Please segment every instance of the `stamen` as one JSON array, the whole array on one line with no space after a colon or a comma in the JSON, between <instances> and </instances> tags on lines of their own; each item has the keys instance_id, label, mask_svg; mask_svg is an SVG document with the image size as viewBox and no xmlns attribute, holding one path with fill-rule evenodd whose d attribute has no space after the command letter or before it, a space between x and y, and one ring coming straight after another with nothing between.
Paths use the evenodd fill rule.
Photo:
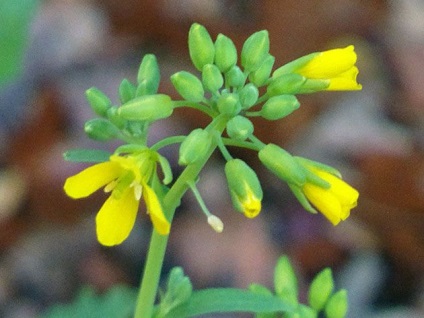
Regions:
<instances>
[{"instance_id":1,"label":"stamen","mask_svg":"<svg viewBox=\"0 0 424 318\"><path fill-rule=\"evenodd\" d=\"M117 180L113 180L104 187L104 192L107 193L108 193L114 190L114 189L118 183Z\"/></svg>"},{"instance_id":2,"label":"stamen","mask_svg":"<svg viewBox=\"0 0 424 318\"><path fill-rule=\"evenodd\" d=\"M133 183L134 190L134 194L137 201L139 201L141 199L142 195L142 185L137 183L135 183L134 185Z\"/></svg>"},{"instance_id":3,"label":"stamen","mask_svg":"<svg viewBox=\"0 0 424 318\"><path fill-rule=\"evenodd\" d=\"M211 215L208 216L207 220L209 224L217 233L221 233L223 231L224 227L224 225L221 219L216 216L211 214Z\"/></svg>"}]
</instances>

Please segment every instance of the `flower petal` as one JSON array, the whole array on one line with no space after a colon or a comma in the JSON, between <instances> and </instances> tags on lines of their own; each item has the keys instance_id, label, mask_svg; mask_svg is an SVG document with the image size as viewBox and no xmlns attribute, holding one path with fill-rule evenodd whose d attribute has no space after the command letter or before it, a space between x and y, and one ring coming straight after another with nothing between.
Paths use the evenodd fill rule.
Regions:
<instances>
[{"instance_id":1,"label":"flower petal","mask_svg":"<svg viewBox=\"0 0 424 318\"><path fill-rule=\"evenodd\" d=\"M302 188L305 195L310 202L334 225L337 225L341 220L342 208L340 203L337 197L332 194L331 189L327 190L307 182Z\"/></svg>"},{"instance_id":2,"label":"flower petal","mask_svg":"<svg viewBox=\"0 0 424 318\"><path fill-rule=\"evenodd\" d=\"M354 46L350 45L349 47L343 48L334 49L322 52L311 60L311 61L301 68L295 72L309 78L314 79L318 79L331 78L336 76L341 73L343 73L350 69L356 63L357 57L356 53L354 51Z\"/></svg>"},{"instance_id":3,"label":"flower petal","mask_svg":"<svg viewBox=\"0 0 424 318\"><path fill-rule=\"evenodd\" d=\"M362 89L362 85L358 84L356 78L358 74L359 71L358 71L357 67L353 67L347 71L336 76L330 79L330 85L325 89L330 91L347 90L360 90Z\"/></svg>"},{"instance_id":4,"label":"flower petal","mask_svg":"<svg viewBox=\"0 0 424 318\"><path fill-rule=\"evenodd\" d=\"M108 246L113 246L122 243L129 235L135 223L139 202L135 198L133 188L128 187L126 191L117 199L112 195L106 200L96 217L96 228L98 241L103 245Z\"/></svg>"},{"instance_id":5,"label":"flower petal","mask_svg":"<svg viewBox=\"0 0 424 318\"><path fill-rule=\"evenodd\" d=\"M155 229L159 234L164 235L169 234L170 230L170 224L164 215L162 207L156 194L148 185L144 184L143 187L143 196L147 207L147 211L150 215L151 220Z\"/></svg>"},{"instance_id":6,"label":"flower petal","mask_svg":"<svg viewBox=\"0 0 424 318\"><path fill-rule=\"evenodd\" d=\"M104 186L115 179L119 176L122 170L119 164L113 162L107 161L109 162L103 162L89 167L77 174L68 178L67 179L64 186L64 189L68 196L75 198L83 198L88 196L103 186Z\"/></svg>"}]
</instances>

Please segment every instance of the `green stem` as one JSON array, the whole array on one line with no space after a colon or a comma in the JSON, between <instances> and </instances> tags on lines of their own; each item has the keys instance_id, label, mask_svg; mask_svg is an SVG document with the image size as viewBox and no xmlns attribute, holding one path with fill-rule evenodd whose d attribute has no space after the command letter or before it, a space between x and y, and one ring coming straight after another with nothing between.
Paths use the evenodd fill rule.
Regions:
<instances>
[{"instance_id":1,"label":"green stem","mask_svg":"<svg viewBox=\"0 0 424 318\"><path fill-rule=\"evenodd\" d=\"M168 240L168 236L162 236L153 230L146 262L136 305L134 318L152 318L155 300L160 280L160 276L161 272ZM195 182L200 172L218 145L214 142L202 159L192 164L188 165L164 197L162 202L164 210L169 221L172 222L173 217L181 199L189 187L189 184ZM209 125L206 129L217 131L221 133L225 128L228 118L223 116L217 116Z\"/></svg>"}]
</instances>

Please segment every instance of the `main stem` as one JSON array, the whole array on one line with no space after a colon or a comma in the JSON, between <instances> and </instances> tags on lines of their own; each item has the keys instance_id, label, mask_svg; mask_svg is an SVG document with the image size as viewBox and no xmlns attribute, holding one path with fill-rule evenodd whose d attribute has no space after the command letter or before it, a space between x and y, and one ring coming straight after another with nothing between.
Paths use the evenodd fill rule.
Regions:
<instances>
[{"instance_id":1,"label":"main stem","mask_svg":"<svg viewBox=\"0 0 424 318\"><path fill-rule=\"evenodd\" d=\"M134 318L152 318L154 305L155 300L159 284L165 254L169 236L164 236L159 234L153 230L144 271L137 300ZM189 183L195 181L204 166L218 145L214 141L208 151L202 159L192 164L188 165L165 196L163 200L163 207L169 221L172 222L175 211L182 197L189 187ZM216 131L221 134L226 125L228 118L222 116L218 116L210 123L206 130L211 131Z\"/></svg>"}]
</instances>

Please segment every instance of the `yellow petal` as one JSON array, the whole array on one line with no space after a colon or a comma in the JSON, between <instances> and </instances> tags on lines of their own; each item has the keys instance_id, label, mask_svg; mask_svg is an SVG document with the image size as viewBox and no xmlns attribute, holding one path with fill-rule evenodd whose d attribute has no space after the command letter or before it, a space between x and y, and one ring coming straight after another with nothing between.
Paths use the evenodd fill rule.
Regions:
<instances>
[{"instance_id":1,"label":"yellow petal","mask_svg":"<svg viewBox=\"0 0 424 318\"><path fill-rule=\"evenodd\" d=\"M244 215L249 218L253 218L257 216L261 210L261 201L257 198L254 196L252 192L250 192L244 202L240 202L242 203Z\"/></svg>"},{"instance_id":2,"label":"yellow petal","mask_svg":"<svg viewBox=\"0 0 424 318\"><path fill-rule=\"evenodd\" d=\"M327 190L317 186L310 183L306 183L302 188L305 195L310 202L334 225L337 225L341 220L342 209L339 200L332 194L331 189Z\"/></svg>"},{"instance_id":3,"label":"yellow petal","mask_svg":"<svg viewBox=\"0 0 424 318\"><path fill-rule=\"evenodd\" d=\"M314 79L318 79L331 78L350 69L356 62L357 56L352 45L341 49L335 49L322 52L314 58L308 63L296 72L308 78Z\"/></svg>"},{"instance_id":4,"label":"yellow petal","mask_svg":"<svg viewBox=\"0 0 424 318\"><path fill-rule=\"evenodd\" d=\"M110 195L96 216L96 228L98 241L105 246L113 246L122 243L129 235L135 223L139 202L135 198L133 188L129 187L117 200L113 195Z\"/></svg>"},{"instance_id":5,"label":"yellow petal","mask_svg":"<svg viewBox=\"0 0 424 318\"><path fill-rule=\"evenodd\" d=\"M360 90L362 89L362 85L358 84L356 78L359 72L357 68L356 67L352 67L351 69L332 78L330 78L330 84L326 90L334 91L339 90Z\"/></svg>"},{"instance_id":6,"label":"yellow petal","mask_svg":"<svg viewBox=\"0 0 424 318\"><path fill-rule=\"evenodd\" d=\"M64 189L68 196L75 198L81 198L86 197L90 195L97 190L103 186L109 183L115 179L120 175L122 170L119 164L112 162L108 161L94 165L67 179L64 186Z\"/></svg>"},{"instance_id":7,"label":"yellow petal","mask_svg":"<svg viewBox=\"0 0 424 318\"><path fill-rule=\"evenodd\" d=\"M164 235L169 234L170 230L170 224L164 215L162 207L156 194L153 189L145 184L143 186L143 196L146 203L147 210L150 215L151 220L155 229L159 234Z\"/></svg>"}]
</instances>

